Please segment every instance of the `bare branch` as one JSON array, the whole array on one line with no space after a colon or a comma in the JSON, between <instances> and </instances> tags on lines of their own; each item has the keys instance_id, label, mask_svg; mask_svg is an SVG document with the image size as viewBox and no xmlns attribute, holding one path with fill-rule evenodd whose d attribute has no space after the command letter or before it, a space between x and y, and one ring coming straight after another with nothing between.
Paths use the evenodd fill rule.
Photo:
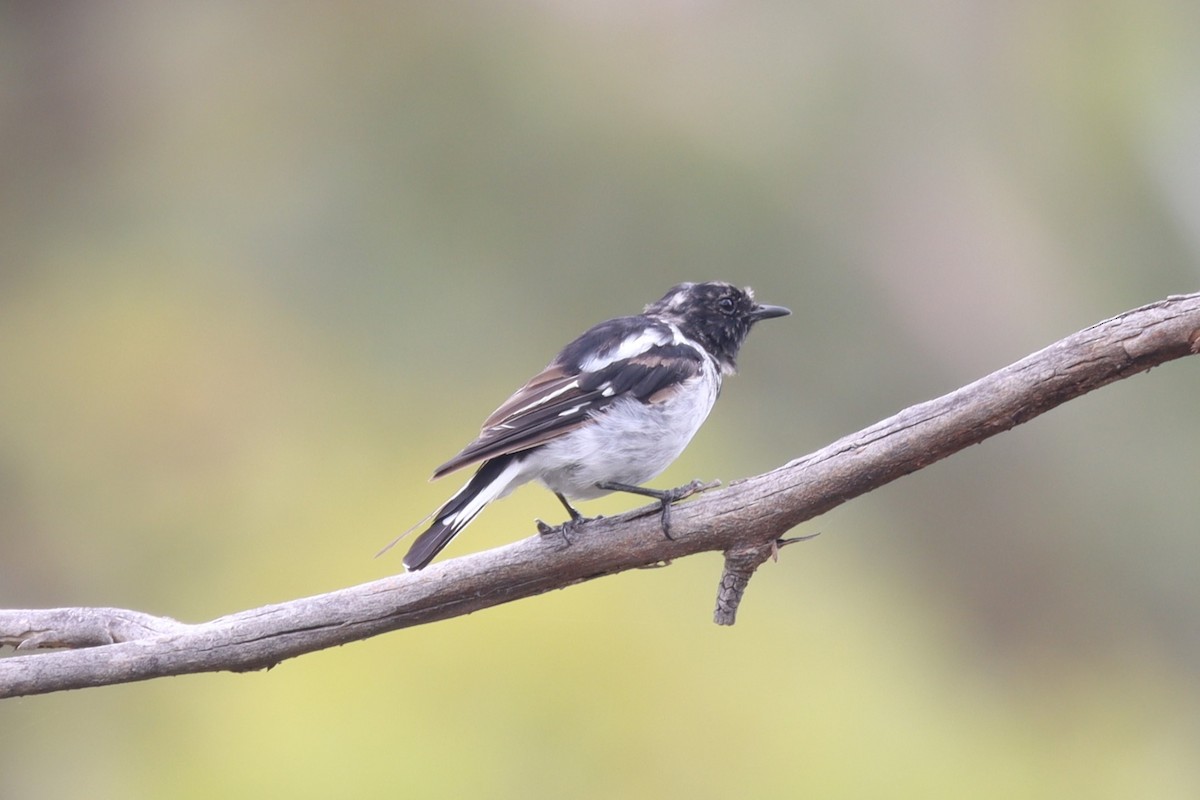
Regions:
<instances>
[{"instance_id":1,"label":"bare branch","mask_svg":"<svg viewBox=\"0 0 1200 800\"><path fill-rule=\"evenodd\" d=\"M250 610L195 625L118 609L65 609L0 612L0 642L25 650L43 647L84 648L0 658L0 698L200 672L260 670L291 657L399 629L456 616L599 577L707 551L727 554L718 621L729 623L750 575L789 529L855 497L1028 420L1079 395L1200 349L1200 294L1172 297L1094 325L954 392L916 406L781 467L679 505L672 513L672 540L661 536L656 504L625 515L594 521L577 530L569 547L557 536L534 536L500 548L436 564L417 573L399 575L321 595Z\"/></svg>"}]
</instances>

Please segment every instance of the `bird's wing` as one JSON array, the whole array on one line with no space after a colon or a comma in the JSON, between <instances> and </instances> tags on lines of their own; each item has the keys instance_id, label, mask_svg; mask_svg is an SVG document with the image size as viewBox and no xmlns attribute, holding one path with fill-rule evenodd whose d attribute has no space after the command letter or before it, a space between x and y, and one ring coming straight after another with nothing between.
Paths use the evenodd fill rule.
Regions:
<instances>
[{"instance_id":1,"label":"bird's wing","mask_svg":"<svg viewBox=\"0 0 1200 800\"><path fill-rule=\"evenodd\" d=\"M659 403L670 397L686 381L703 373L705 354L695 345L677 342L675 332L666 327L646 329L644 323L630 331L629 317L600 324L568 346L554 362L524 385L486 420L479 437L433 473L434 479L471 464L538 446L575 430L620 398L632 398L644 403Z\"/></svg>"}]
</instances>

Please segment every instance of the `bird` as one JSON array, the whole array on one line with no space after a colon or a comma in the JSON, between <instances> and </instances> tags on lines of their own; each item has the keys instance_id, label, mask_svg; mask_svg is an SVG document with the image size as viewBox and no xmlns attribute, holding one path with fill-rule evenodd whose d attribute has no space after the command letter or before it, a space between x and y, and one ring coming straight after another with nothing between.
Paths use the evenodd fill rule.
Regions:
<instances>
[{"instance_id":1,"label":"bird","mask_svg":"<svg viewBox=\"0 0 1200 800\"><path fill-rule=\"evenodd\" d=\"M555 494L569 515L561 530L588 521L571 503L623 491L659 500L663 533L669 537L669 505L697 490L695 484L665 491L641 486L663 472L683 451L707 417L720 392L723 378L736 372L736 358L750 330L758 321L790 315L786 307L756 303L752 290L721 281L679 283L640 314L613 318L595 325L568 344L543 370L530 379L486 419L477 438L434 471L432 480L478 463L476 471L464 486L431 515L432 525L415 539L402 562L409 572L425 568L488 504L535 479ZM542 533L554 530L539 522Z\"/></svg>"}]
</instances>

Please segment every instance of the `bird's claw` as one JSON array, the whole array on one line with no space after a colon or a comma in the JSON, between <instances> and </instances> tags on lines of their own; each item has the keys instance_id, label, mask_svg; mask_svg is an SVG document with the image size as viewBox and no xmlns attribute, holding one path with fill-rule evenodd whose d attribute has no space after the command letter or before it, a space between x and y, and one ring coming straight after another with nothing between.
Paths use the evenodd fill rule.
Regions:
<instances>
[{"instance_id":1,"label":"bird's claw","mask_svg":"<svg viewBox=\"0 0 1200 800\"><path fill-rule=\"evenodd\" d=\"M665 537L669 540L675 541L670 531L670 509L672 504L696 494L720 486L720 481L705 482L698 480L694 480L686 485L663 491L661 499L661 526Z\"/></svg>"},{"instance_id":2,"label":"bird's claw","mask_svg":"<svg viewBox=\"0 0 1200 800\"><path fill-rule=\"evenodd\" d=\"M539 519L534 519L539 534L543 536L554 534L560 535L566 547L571 544L571 537L583 524L602 518L598 516L590 518L576 515L557 526L551 526Z\"/></svg>"}]
</instances>

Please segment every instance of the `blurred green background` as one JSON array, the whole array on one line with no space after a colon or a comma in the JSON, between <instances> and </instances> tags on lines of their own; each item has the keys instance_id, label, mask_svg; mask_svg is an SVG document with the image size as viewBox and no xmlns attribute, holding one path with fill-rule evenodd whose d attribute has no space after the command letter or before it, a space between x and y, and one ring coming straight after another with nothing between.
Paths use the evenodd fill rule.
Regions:
<instances>
[{"instance_id":1,"label":"blurred green background","mask_svg":"<svg viewBox=\"0 0 1200 800\"><path fill-rule=\"evenodd\" d=\"M0 605L12 607L113 604L194 621L373 579L400 569L400 552L370 557L458 487L457 477L429 485L428 472L472 438L484 416L587 324L639 309L679 280L729 279L796 313L755 332L707 427L658 485L759 473L907 406L953 389L1093 322L1168 294L1196 290L1200 269L1200 6L1192 2L529 2L432 4L5 3L0 12ZM268 673L198 676L0 702L0 769L4 797L766 797L1200 797L1200 623L1197 364L1183 361L1108 388L863 498L803 528L824 534L759 571L733 630L710 623L720 558L700 557L286 662ZM530 487L490 509L446 554L463 554L532 534L532 519L562 514L550 493ZM601 514L637 504L618 497L584 507Z\"/></svg>"}]
</instances>

